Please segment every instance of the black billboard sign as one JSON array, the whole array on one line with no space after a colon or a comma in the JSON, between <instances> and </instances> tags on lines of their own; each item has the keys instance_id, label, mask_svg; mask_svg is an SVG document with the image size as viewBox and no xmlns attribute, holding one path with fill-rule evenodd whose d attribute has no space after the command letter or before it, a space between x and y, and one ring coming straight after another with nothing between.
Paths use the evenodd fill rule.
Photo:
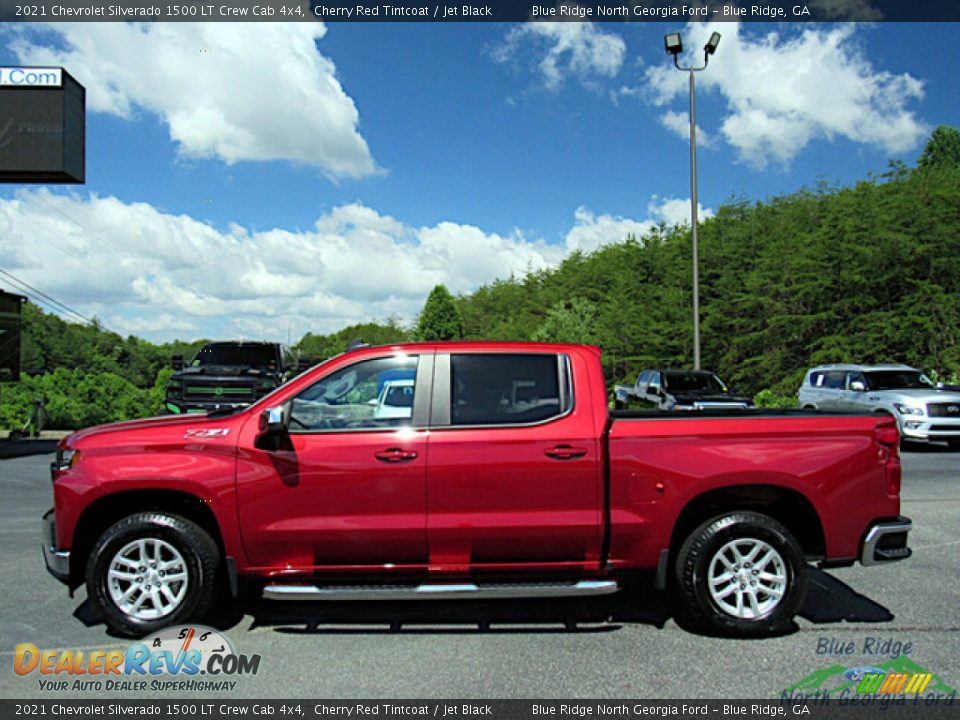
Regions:
<instances>
[{"instance_id":1,"label":"black billboard sign","mask_svg":"<svg viewBox=\"0 0 960 720\"><path fill-rule=\"evenodd\" d=\"M5 292L0 289L0 382L14 382L19 380L20 376L21 344L21 314L22 304L28 299L23 296Z\"/></svg>"},{"instance_id":2,"label":"black billboard sign","mask_svg":"<svg viewBox=\"0 0 960 720\"><path fill-rule=\"evenodd\" d=\"M82 183L85 179L85 89L61 67L0 67L0 182L15 183Z\"/></svg>"}]
</instances>

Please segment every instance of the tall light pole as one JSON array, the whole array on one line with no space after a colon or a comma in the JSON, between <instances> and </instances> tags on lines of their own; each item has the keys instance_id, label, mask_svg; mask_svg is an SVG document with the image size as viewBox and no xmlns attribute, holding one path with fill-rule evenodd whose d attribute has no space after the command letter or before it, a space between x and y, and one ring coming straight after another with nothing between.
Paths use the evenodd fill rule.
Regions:
<instances>
[{"instance_id":1,"label":"tall light pole","mask_svg":"<svg viewBox=\"0 0 960 720\"><path fill-rule=\"evenodd\" d=\"M665 50L673 56L675 68L689 73L690 119L690 155L691 177L691 220L692 242L693 285L694 367L695 371L701 368L700 355L699 271L698 250L698 203L697 180L695 90L695 72L706 69L711 55L715 53L721 37L719 33L713 32L704 48L704 60L702 66L680 67L679 57L683 49L680 33L670 33L665 36Z\"/></svg>"}]
</instances>

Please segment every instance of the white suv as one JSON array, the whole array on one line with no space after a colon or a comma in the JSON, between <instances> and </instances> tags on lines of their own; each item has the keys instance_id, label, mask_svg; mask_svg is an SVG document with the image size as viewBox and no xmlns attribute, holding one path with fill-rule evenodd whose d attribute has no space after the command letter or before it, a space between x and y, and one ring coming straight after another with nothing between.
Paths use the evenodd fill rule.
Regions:
<instances>
[{"instance_id":1,"label":"white suv","mask_svg":"<svg viewBox=\"0 0 960 720\"><path fill-rule=\"evenodd\" d=\"M801 407L829 411L852 412L856 411L883 412L893 415L897 420L902 437L908 439L945 441L953 448L960 449L960 393L938 389L927 376L917 369L904 365L862 365L830 364L817 367L808 371L798 392L798 401Z\"/></svg>"}]
</instances>

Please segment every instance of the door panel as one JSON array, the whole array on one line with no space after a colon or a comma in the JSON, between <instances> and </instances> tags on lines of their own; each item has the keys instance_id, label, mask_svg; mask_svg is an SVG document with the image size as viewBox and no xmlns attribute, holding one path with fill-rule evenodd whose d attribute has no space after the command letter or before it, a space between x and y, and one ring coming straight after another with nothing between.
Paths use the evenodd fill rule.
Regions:
<instances>
[{"instance_id":1,"label":"door panel","mask_svg":"<svg viewBox=\"0 0 960 720\"><path fill-rule=\"evenodd\" d=\"M291 429L276 448L268 449L254 447L240 453L237 481L241 527L249 559L255 567L298 568L321 566L371 566L425 564L427 560L426 515L426 418L433 356L405 357L367 360L338 370L303 391L290 403ZM416 377L414 404L406 418L395 408L388 418L378 414L377 399L390 384L406 383Z\"/></svg>"},{"instance_id":2,"label":"door panel","mask_svg":"<svg viewBox=\"0 0 960 720\"><path fill-rule=\"evenodd\" d=\"M867 407L867 403L866 398L868 393L865 391L857 391L850 389L850 384L855 381L866 383L862 373L858 372L846 373L844 389L838 392L837 410L849 412L862 411Z\"/></svg>"},{"instance_id":3,"label":"door panel","mask_svg":"<svg viewBox=\"0 0 960 720\"><path fill-rule=\"evenodd\" d=\"M428 477L428 534L431 570L456 570L485 564L599 562L602 533L602 467L599 443L592 429L587 402L575 408L567 376L557 388L561 368L567 373L567 361L546 353L556 372L552 388L528 356L479 354L466 359L458 371L459 354L455 356L452 369L449 355L437 355Z\"/></svg>"},{"instance_id":4,"label":"door panel","mask_svg":"<svg viewBox=\"0 0 960 720\"><path fill-rule=\"evenodd\" d=\"M824 373L822 383L817 393L816 400L817 407L822 410L835 411L840 409L842 400L841 396L845 391L843 390L846 374L844 371L836 371L832 370Z\"/></svg>"}]
</instances>

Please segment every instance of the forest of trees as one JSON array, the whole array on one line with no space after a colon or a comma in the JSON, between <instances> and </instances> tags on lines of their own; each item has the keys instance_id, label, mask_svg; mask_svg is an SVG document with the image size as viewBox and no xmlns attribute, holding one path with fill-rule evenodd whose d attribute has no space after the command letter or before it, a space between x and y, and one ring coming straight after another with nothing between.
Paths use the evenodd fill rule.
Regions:
<instances>
[{"instance_id":1,"label":"forest of trees","mask_svg":"<svg viewBox=\"0 0 960 720\"><path fill-rule=\"evenodd\" d=\"M895 162L883 174L847 187L822 186L760 201L733 198L700 227L702 364L763 404L792 404L804 369L821 362L904 362L955 380L960 359L960 131L942 126L935 131L914 169ZM691 237L689 227L660 227L643 237L631 237L588 254L574 253L556 268L503 279L456 298L438 285L415 326L407 328L396 320L352 326L330 335L305 334L297 346L305 356L320 359L342 352L355 339L378 344L414 339L508 339L589 342L603 346L609 383L630 379L646 365L689 367L692 355ZM0 428L22 425L36 396L45 395L52 424L73 427L159 412L171 354L190 356L203 341L155 345L134 337L123 338L98 327L69 324L27 303L24 312L21 383L0 386Z\"/></svg>"}]
</instances>

